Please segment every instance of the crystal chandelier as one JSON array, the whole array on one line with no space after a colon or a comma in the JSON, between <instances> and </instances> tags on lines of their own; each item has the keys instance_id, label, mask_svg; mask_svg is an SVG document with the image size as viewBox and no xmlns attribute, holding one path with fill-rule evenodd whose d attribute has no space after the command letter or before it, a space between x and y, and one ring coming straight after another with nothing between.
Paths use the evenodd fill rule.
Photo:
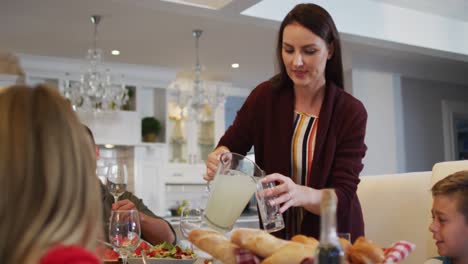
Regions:
<instances>
[{"instance_id":1,"label":"crystal chandelier","mask_svg":"<svg viewBox=\"0 0 468 264\"><path fill-rule=\"evenodd\" d=\"M201 78L202 66L199 59L199 40L203 31L195 28L192 32L192 34L195 39L195 45L196 59L194 69L194 80L190 87L187 89L182 88L183 84L175 83L172 89L172 96L173 100L181 110L181 115L183 115L183 109L187 107L188 112L197 116L198 119L207 117L202 117L207 111L211 112L224 102L225 97L219 86L215 85L207 85Z\"/></svg>"},{"instance_id":2,"label":"crystal chandelier","mask_svg":"<svg viewBox=\"0 0 468 264\"><path fill-rule=\"evenodd\" d=\"M94 30L93 47L89 49L86 57L87 67L84 71L79 82L67 82L62 87L62 92L66 98L70 100L75 109L81 109L87 111L108 111L119 110L129 99L127 90L124 85L117 85L112 82L111 76L109 70L105 68L102 59L102 50L97 47L97 42L98 26L102 18L100 15L91 15L91 21L94 26Z\"/></svg>"}]
</instances>

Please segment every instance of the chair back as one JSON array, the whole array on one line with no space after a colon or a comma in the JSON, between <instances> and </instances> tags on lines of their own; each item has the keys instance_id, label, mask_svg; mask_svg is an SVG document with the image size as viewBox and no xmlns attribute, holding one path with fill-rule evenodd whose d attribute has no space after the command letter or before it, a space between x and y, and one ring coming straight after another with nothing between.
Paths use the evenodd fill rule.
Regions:
<instances>
[{"instance_id":1,"label":"chair back","mask_svg":"<svg viewBox=\"0 0 468 264\"><path fill-rule=\"evenodd\" d=\"M436 163L433 167L432 172L432 185L436 184L435 183L453 173L464 170L468 170L468 160L462 160L458 161L449 161Z\"/></svg>"}]
</instances>

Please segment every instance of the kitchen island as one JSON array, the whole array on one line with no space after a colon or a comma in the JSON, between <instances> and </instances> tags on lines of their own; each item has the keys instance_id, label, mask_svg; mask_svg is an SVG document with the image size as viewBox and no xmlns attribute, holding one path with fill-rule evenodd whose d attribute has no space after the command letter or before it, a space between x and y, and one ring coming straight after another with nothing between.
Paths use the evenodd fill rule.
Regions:
<instances>
[{"instance_id":1,"label":"kitchen island","mask_svg":"<svg viewBox=\"0 0 468 264\"><path fill-rule=\"evenodd\" d=\"M240 218L236 221L234 228L259 228L259 219L257 214L249 213L247 214L242 214ZM165 217L164 219L168 221L173 227L176 233L177 237L177 243L181 244L182 246L186 246L188 242L187 240L182 234L179 227L180 221L180 217L176 216L173 216L169 217Z\"/></svg>"}]
</instances>

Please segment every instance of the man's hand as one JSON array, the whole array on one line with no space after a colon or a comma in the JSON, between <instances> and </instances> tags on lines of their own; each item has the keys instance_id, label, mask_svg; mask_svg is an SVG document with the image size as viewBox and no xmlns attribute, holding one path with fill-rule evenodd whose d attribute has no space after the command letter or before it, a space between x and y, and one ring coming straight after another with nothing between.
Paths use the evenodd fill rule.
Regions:
<instances>
[{"instance_id":1,"label":"man's hand","mask_svg":"<svg viewBox=\"0 0 468 264\"><path fill-rule=\"evenodd\" d=\"M123 199L125 200L116 201L118 202L112 204L112 210L131 210L136 209L136 207L134 203L127 199Z\"/></svg>"}]
</instances>

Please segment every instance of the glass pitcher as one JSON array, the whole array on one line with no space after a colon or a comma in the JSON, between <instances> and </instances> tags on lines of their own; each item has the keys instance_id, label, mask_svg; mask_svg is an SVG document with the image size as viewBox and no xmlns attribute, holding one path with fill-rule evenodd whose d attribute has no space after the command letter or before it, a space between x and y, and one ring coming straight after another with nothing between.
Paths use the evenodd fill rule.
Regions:
<instances>
[{"instance_id":1,"label":"glass pitcher","mask_svg":"<svg viewBox=\"0 0 468 264\"><path fill-rule=\"evenodd\" d=\"M240 154L227 152L220 155L220 161L213 181L209 185L210 192L205 210L203 216L204 221L209 227L222 232L227 232L231 231L236 221L240 216L243 210L253 195L256 191L256 186L257 180L266 175L253 161Z\"/></svg>"}]
</instances>

